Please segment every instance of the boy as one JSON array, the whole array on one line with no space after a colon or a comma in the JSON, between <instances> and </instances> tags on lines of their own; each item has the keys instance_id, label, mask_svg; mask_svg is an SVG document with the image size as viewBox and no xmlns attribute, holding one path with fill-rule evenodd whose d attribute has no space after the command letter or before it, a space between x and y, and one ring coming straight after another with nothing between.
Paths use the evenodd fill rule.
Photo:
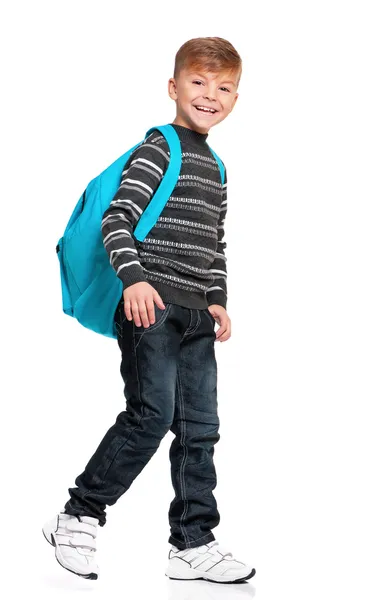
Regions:
<instances>
[{"instance_id":1,"label":"boy","mask_svg":"<svg viewBox=\"0 0 369 600\"><path fill-rule=\"evenodd\" d=\"M169 147L163 135L155 129L133 152L125 166L119 189L105 213L101 225L104 244L117 275L123 281L123 294L115 315L119 346L122 354L121 369L127 406L108 431L83 472L75 481L77 487L69 489L70 498L62 511L42 528L46 539L55 546L55 556L62 566L85 578L96 579L99 571L95 560L97 526L106 523L105 507L115 503L128 488L156 451L169 428L175 436L170 449L171 473L175 496L169 507L170 538L169 562L166 575L178 579L205 579L218 582L244 581L255 575L255 570L221 549L212 532L220 518L213 492L216 485L216 474L213 460L214 446L219 439L219 420L217 412L217 366L214 349L214 341L226 341L231 336L231 322L226 310L227 296L224 224L227 207L227 173L222 186L219 167L207 144L208 130L227 117L235 105L242 67L241 58L231 44L221 37L191 39L177 51L173 78L168 81L168 93L176 103L176 117L172 124L180 139L182 154L182 167L177 183L156 224L142 243L131 237L134 227L164 176L169 160ZM214 331L216 321L220 329Z\"/></svg>"}]
</instances>

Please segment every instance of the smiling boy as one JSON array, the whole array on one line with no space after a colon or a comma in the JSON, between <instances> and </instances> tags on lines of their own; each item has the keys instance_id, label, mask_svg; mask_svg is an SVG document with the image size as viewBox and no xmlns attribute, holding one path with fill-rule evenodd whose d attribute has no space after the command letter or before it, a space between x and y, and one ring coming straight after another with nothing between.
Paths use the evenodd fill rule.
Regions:
<instances>
[{"instance_id":1,"label":"smiling boy","mask_svg":"<svg viewBox=\"0 0 369 600\"><path fill-rule=\"evenodd\" d=\"M217 482L213 458L214 446L220 438L217 395L217 366L213 342L228 340L231 335L231 322L227 312L227 273L225 252L224 227L227 205L227 170L222 184L219 166L207 143L208 131L231 113L237 100L242 67L241 58L233 46L224 38L208 37L189 40L177 51L173 76L168 83L168 94L176 103L176 115L172 125L180 140L182 156L181 170L177 183L156 224L141 243L132 236L137 222L153 196L167 169L170 156L168 144L160 131L154 130L133 152L124 168L119 189L104 214L101 226L104 244L112 266L123 283L123 295L116 310L115 321L122 358L121 369L127 406L119 415L69 492L70 497L63 510L43 527L44 536L55 546L56 557L61 565L82 577L96 579L99 571L95 558L97 525L103 526L106 521L105 505L113 505L126 491L156 451L169 429L174 435L170 450L171 476L175 495L169 507L170 545L167 577L182 579L206 579L218 582L244 581L255 575L255 569L238 560L220 547L212 531L219 523L220 517L213 492ZM145 545L149 532L145 530L145 520L141 519L137 533Z\"/></svg>"}]
</instances>

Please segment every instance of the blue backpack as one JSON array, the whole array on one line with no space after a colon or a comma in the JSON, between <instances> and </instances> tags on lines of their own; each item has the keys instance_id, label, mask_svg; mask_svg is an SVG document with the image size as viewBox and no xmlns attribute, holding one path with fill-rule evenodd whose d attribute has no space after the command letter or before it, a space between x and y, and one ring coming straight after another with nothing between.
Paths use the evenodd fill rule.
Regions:
<instances>
[{"instance_id":1,"label":"blue backpack","mask_svg":"<svg viewBox=\"0 0 369 600\"><path fill-rule=\"evenodd\" d=\"M67 225L63 235L59 240L56 249L60 265L63 313L73 317L85 327L103 335L113 338L117 337L114 316L123 291L123 284L110 263L108 254L103 244L101 225L103 215L109 206L121 183L122 172L132 152L155 130L160 131L167 141L170 152L170 160L165 173L157 189L136 225L133 234L137 240L143 241L157 221L178 180L181 167L181 145L176 131L171 124L150 128L144 139L120 157L89 183L76 205ZM224 165L213 150L211 151L219 166L222 183L224 182Z\"/></svg>"}]
</instances>

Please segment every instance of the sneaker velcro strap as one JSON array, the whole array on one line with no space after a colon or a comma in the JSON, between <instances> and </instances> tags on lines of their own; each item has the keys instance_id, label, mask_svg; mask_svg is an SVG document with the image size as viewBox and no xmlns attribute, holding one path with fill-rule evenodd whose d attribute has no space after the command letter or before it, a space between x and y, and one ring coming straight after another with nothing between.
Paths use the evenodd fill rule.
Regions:
<instances>
[{"instance_id":1,"label":"sneaker velcro strap","mask_svg":"<svg viewBox=\"0 0 369 600\"><path fill-rule=\"evenodd\" d=\"M88 534L94 538L95 538L97 533L96 528L95 526L89 524L84 522L80 522L77 520L71 520L67 522L66 523L66 528L71 531L74 531Z\"/></svg>"},{"instance_id":2,"label":"sneaker velcro strap","mask_svg":"<svg viewBox=\"0 0 369 600\"><path fill-rule=\"evenodd\" d=\"M88 535L84 534L78 534L77 532L77 534L73 536L73 538L69 540L69 544L74 547L81 547L88 548L94 550L96 550L96 543L95 539Z\"/></svg>"}]
</instances>

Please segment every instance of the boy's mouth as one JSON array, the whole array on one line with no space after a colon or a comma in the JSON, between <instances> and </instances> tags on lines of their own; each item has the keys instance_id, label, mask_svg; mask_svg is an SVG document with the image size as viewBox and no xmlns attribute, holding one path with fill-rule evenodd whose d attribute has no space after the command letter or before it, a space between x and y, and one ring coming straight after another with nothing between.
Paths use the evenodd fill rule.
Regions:
<instances>
[{"instance_id":1,"label":"boy's mouth","mask_svg":"<svg viewBox=\"0 0 369 600\"><path fill-rule=\"evenodd\" d=\"M202 114L211 116L217 113L218 111L215 109L210 108L205 106L206 105L194 105L194 107L197 111L198 112Z\"/></svg>"}]
</instances>

